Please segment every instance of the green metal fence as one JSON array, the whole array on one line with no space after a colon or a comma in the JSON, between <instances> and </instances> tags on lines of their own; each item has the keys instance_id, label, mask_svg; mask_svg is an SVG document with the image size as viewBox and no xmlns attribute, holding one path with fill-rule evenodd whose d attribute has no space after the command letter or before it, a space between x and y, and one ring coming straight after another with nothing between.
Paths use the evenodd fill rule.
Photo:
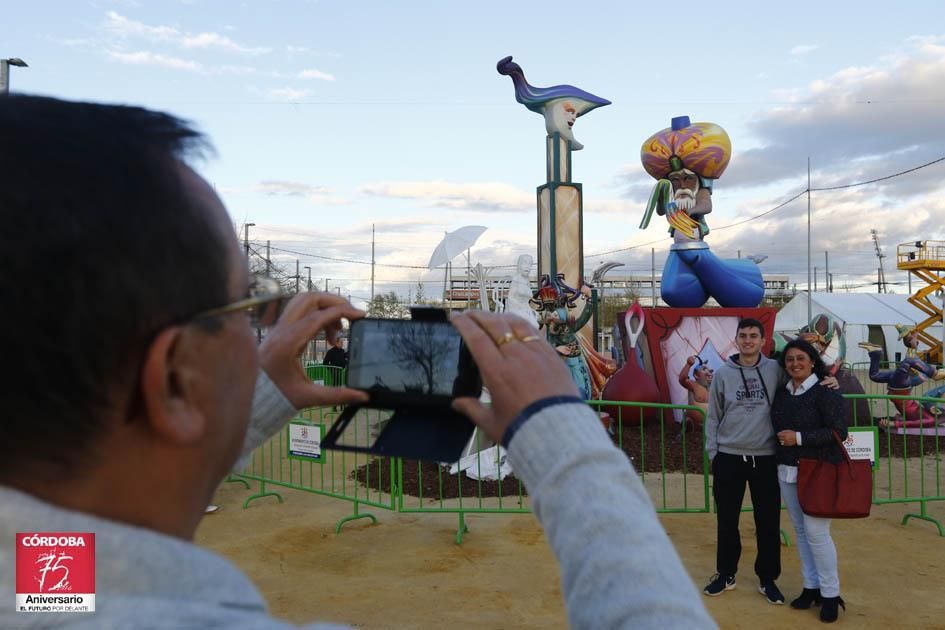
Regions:
<instances>
[{"instance_id":1,"label":"green metal fence","mask_svg":"<svg viewBox=\"0 0 945 630\"><path fill-rule=\"evenodd\" d=\"M458 515L457 543L468 529L464 518L467 513L526 513L532 510L524 486L503 464L505 452L477 431L463 461L452 466L397 458L387 458L345 451L322 451L319 460L291 456L290 447L292 426L306 425L324 433L338 414L327 407L305 410L292 423L255 451L247 467L229 480L258 480L260 489L245 500L244 508L256 499L274 495L281 503L282 497L268 486L286 487L351 501L355 512L337 523L336 532L350 519L376 517L360 512L360 505L416 513L454 513ZM704 453L703 412L697 407L651 403L590 401L594 408L611 412L606 424L616 445L632 460L659 512L709 512L708 461ZM367 409L356 416L341 439L346 444L364 446L375 438L388 415ZM674 415L694 414L699 422L676 424ZM329 376L310 367L310 377Z\"/></svg>"},{"instance_id":2,"label":"green metal fence","mask_svg":"<svg viewBox=\"0 0 945 630\"><path fill-rule=\"evenodd\" d=\"M945 537L945 529L940 521L928 515L927 506L929 502L945 500L945 472L942 468L943 449L945 445L945 414L932 414L927 410L938 408L945 411L945 399L920 396L898 396L870 394L862 395L851 394L844 397L853 400L867 400L872 411L871 418L862 418L855 414L858 406L854 405L854 426L867 426L880 428L878 464L873 473L873 504L919 503L919 514L909 513L902 518L903 525L913 518L928 521L935 525L940 535ZM916 424L924 424L928 426L897 426L897 418Z\"/></svg>"},{"instance_id":3,"label":"green metal fence","mask_svg":"<svg viewBox=\"0 0 945 630\"><path fill-rule=\"evenodd\" d=\"M456 538L459 544L467 530L466 513L526 513L532 511L526 489L503 464L505 453L477 431L464 459L454 466L341 451L322 451L317 458L293 455L290 448L292 427L312 427L323 435L338 414L327 407L302 411L296 420L255 451L246 469L228 480L258 480L260 490L245 500L244 509L253 500L267 496L283 497L266 486L287 487L350 501L354 512L337 523L336 532L351 519L376 517L360 511L361 506L415 513L456 513L459 519ZM703 513L711 511L710 466L705 452L704 413L699 407L653 403L588 401L598 411L616 446L628 455L648 491L658 512ZM919 503L920 513L905 515L903 525L913 518L932 522L945 537L943 525L926 513L929 502L945 500L945 474L940 463L945 442L945 425L912 432L892 426L881 429L879 465L874 471L874 504ZM845 395L852 401L866 400L873 413L858 417L854 403L854 426L876 426L897 415L896 405L909 401L917 405L945 404L945 400L919 396L890 396L885 394ZM364 446L377 435L389 415L367 409L359 414L344 433L348 444Z\"/></svg>"},{"instance_id":4,"label":"green metal fence","mask_svg":"<svg viewBox=\"0 0 945 630\"><path fill-rule=\"evenodd\" d=\"M345 384L346 369L322 364L308 364L304 366L306 374L310 380L319 384L329 386L340 386Z\"/></svg>"},{"instance_id":5,"label":"green metal fence","mask_svg":"<svg viewBox=\"0 0 945 630\"><path fill-rule=\"evenodd\" d=\"M247 498L242 506L246 508L252 501L269 496L275 496L281 504L282 496L267 486L286 487L349 501L353 504L353 514L340 520L335 528L338 532L347 521L363 518L376 519L372 514L359 512L361 505L390 510L396 509L395 467L392 461L386 467L377 465L372 456L356 452L320 450L317 456L309 452L293 453L293 432L299 432L303 427L309 431L318 431L322 437L339 412L324 407L304 410L288 425L255 451L246 467L234 477L239 479L254 480L260 483L259 490ZM355 437L360 432L367 434L384 422L384 413L368 410L353 421L351 427Z\"/></svg>"}]
</instances>

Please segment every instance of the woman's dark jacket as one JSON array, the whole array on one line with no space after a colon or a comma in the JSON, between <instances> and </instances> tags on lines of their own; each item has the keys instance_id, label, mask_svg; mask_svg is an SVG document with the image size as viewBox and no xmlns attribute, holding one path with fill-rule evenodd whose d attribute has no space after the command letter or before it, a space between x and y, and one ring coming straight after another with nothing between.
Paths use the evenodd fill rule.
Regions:
<instances>
[{"instance_id":1,"label":"woman's dark jacket","mask_svg":"<svg viewBox=\"0 0 945 630\"><path fill-rule=\"evenodd\" d=\"M843 399L839 392L825 387L818 383L799 396L794 396L784 387L779 387L772 405L771 416L775 433L785 430L801 432L801 446L776 446L776 457L779 464L797 466L799 458L822 459L834 463L838 463L843 460L843 456L832 435L833 430L838 431L841 441L847 437L847 429L843 405Z\"/></svg>"}]
</instances>

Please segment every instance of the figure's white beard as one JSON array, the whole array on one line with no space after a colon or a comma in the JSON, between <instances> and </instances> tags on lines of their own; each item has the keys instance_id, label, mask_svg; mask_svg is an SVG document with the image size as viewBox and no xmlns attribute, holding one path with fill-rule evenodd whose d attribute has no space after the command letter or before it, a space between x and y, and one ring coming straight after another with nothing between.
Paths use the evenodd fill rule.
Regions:
<instances>
[{"instance_id":1,"label":"figure's white beard","mask_svg":"<svg viewBox=\"0 0 945 630\"><path fill-rule=\"evenodd\" d=\"M675 191L674 198L677 208L682 210L687 211L695 206L696 202L695 196L696 192L690 189L684 188Z\"/></svg>"}]
</instances>

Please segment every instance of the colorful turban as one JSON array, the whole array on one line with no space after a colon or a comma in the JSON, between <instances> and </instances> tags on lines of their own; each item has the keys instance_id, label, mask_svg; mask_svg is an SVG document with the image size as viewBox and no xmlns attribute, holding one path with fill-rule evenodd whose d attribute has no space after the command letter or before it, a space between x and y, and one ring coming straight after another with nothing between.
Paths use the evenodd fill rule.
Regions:
<instances>
[{"instance_id":1,"label":"colorful turban","mask_svg":"<svg viewBox=\"0 0 945 630\"><path fill-rule=\"evenodd\" d=\"M672 118L672 126L653 135L644 142L641 149L641 158L644 169L655 179L664 179L672 172L685 168L706 179L716 179L720 177L727 166L731 156L731 142L725 130L712 123L703 122L691 124L687 116Z\"/></svg>"}]
</instances>

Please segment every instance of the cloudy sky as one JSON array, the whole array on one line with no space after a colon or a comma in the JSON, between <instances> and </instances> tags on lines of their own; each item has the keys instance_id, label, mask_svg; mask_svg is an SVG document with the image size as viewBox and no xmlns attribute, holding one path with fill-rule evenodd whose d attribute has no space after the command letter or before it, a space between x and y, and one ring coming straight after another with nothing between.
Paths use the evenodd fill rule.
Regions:
<instances>
[{"instance_id":1,"label":"cloudy sky","mask_svg":"<svg viewBox=\"0 0 945 630\"><path fill-rule=\"evenodd\" d=\"M338 2L294 0L77 0L70 2L32 1L5 6L0 31L0 57L22 57L31 67L11 71L12 90L76 99L139 104L169 111L192 121L212 138L218 155L196 165L221 194L238 229L248 221L254 247L271 239L274 259L294 272L296 257L315 279L360 300L369 295L371 226L376 225L377 288L407 294L422 280L428 296L438 294L443 273L422 269L445 231L472 224L489 227L472 252L472 264L511 266L519 253L535 252L535 188L544 181L544 120L515 102L511 81L494 70L497 59L513 54L533 85L572 84L614 102L579 119L574 134L587 147L573 156L575 179L584 185L584 246L590 268L604 260L623 262L631 273L650 273L650 248L655 246L658 272L669 244L661 219L637 229L652 181L639 166L640 143L679 114L725 127L734 146L731 165L715 186L709 243L721 255L767 254L764 273L790 274L800 289L806 287L806 195L759 219L750 220L805 190L809 157L815 190L879 178L945 157L945 3L797 2L761 9L757 3L733 2L701 10L664 11L659 3L574 2ZM813 193L814 261L821 275L827 250L836 288L874 282L877 264L869 229L878 230L896 292L905 292L905 275L894 271L896 243L945 238L945 161L915 172L871 185Z\"/></svg>"}]
</instances>

